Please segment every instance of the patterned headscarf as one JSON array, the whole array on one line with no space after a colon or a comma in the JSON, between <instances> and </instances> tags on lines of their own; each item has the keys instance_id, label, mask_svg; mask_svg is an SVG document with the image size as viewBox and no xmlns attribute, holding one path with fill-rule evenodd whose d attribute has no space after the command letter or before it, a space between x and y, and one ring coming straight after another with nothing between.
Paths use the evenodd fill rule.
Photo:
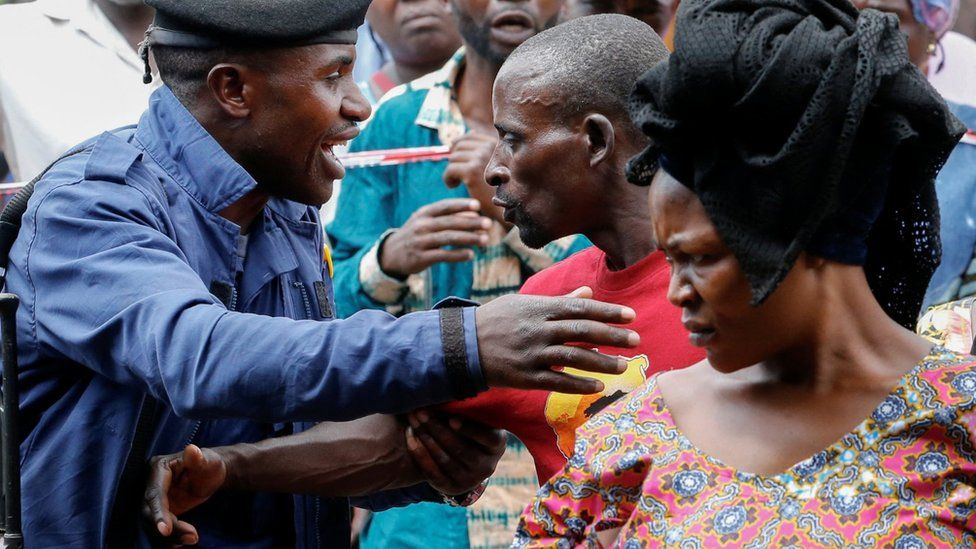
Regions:
<instances>
[{"instance_id":1,"label":"patterned headscarf","mask_svg":"<svg viewBox=\"0 0 976 549\"><path fill-rule=\"evenodd\" d=\"M941 39L943 35L951 29L955 22L958 15L959 5L959 0L909 0L914 18L920 23L930 29L937 39Z\"/></svg>"}]
</instances>

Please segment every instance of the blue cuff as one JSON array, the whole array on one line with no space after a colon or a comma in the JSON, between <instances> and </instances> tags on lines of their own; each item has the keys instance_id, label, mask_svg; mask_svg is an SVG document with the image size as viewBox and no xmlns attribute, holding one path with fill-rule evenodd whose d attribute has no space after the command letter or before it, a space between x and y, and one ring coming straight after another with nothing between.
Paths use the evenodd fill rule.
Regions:
<instances>
[{"instance_id":1,"label":"blue cuff","mask_svg":"<svg viewBox=\"0 0 976 549\"><path fill-rule=\"evenodd\" d=\"M480 363L480 355L478 346L475 313L476 307L464 307L462 313L464 323L465 339L467 355L467 364L470 376L479 393L488 389Z\"/></svg>"}]
</instances>

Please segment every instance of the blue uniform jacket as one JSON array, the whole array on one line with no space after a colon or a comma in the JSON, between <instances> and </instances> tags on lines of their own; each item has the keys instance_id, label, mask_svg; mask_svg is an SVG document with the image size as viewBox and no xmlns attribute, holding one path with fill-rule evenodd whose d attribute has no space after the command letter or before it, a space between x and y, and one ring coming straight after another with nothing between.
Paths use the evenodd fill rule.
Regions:
<instances>
[{"instance_id":1,"label":"blue uniform jacket","mask_svg":"<svg viewBox=\"0 0 976 549\"><path fill-rule=\"evenodd\" d=\"M205 447L253 441L303 428L305 421L344 420L375 413L394 413L453 399L459 375L479 390L483 389L472 309L463 309L464 348L446 364L439 312L423 312L397 319L380 311L364 311L348 319L322 323L334 315L331 281L323 262L323 237L316 208L273 198L251 228L245 264L236 253L240 229L217 213L256 187L255 181L219 145L164 86L154 93L138 126L103 134L87 143L85 151L61 161L38 183L11 253L7 289L23 299L18 318L22 422L21 437L24 530L28 547L101 547L120 475L131 442L142 399L147 392L163 404L151 445L151 454L172 454L191 442ZM188 516L200 529L202 546L262 547L295 543L302 548L348 544L345 502L262 494L234 494L215 498ZM369 503L382 507L430 497L431 490L425 486L384 495Z\"/></svg>"}]
</instances>

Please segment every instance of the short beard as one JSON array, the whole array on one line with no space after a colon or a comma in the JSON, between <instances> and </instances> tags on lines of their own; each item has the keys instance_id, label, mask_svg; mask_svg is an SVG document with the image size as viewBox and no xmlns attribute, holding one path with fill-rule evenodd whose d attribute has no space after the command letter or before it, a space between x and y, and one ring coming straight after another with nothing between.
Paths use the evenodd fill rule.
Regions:
<instances>
[{"instance_id":1,"label":"short beard","mask_svg":"<svg viewBox=\"0 0 976 549\"><path fill-rule=\"evenodd\" d=\"M493 65L500 68L510 55L511 51L500 50L493 47L490 36L491 32L491 21L486 21L480 28L470 15L457 8L456 4L452 1L452 10L462 39L466 46ZM544 23L541 29L536 28L536 33L554 27L558 22L558 13L549 20Z\"/></svg>"},{"instance_id":2,"label":"short beard","mask_svg":"<svg viewBox=\"0 0 976 549\"><path fill-rule=\"evenodd\" d=\"M534 249L540 249L555 240L546 229L525 214L523 210L519 209L516 213L515 218L515 223L519 230L519 236L523 243L527 246Z\"/></svg>"}]
</instances>

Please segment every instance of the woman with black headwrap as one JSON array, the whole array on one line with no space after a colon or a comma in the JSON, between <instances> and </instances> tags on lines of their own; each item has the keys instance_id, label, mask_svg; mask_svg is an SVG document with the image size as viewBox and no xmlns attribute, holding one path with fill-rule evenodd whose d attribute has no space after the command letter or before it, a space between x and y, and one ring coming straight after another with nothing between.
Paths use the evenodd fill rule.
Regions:
<instances>
[{"instance_id":1,"label":"woman with black headwrap","mask_svg":"<svg viewBox=\"0 0 976 549\"><path fill-rule=\"evenodd\" d=\"M938 218L932 179L964 129L909 59L896 17L871 10L858 11L846 0L684 0L678 13L675 54L645 75L634 94L632 115L654 144L631 163L632 180L645 184L653 178L649 203L656 239L672 263L669 297L680 308L692 342L706 349L708 359L688 369L660 374L589 421L578 431L575 452L564 471L548 481L522 518L514 546L618 545L624 547L972 547L976 542L976 359L932 346L911 332L927 282L939 259Z\"/></svg>"}]
</instances>

